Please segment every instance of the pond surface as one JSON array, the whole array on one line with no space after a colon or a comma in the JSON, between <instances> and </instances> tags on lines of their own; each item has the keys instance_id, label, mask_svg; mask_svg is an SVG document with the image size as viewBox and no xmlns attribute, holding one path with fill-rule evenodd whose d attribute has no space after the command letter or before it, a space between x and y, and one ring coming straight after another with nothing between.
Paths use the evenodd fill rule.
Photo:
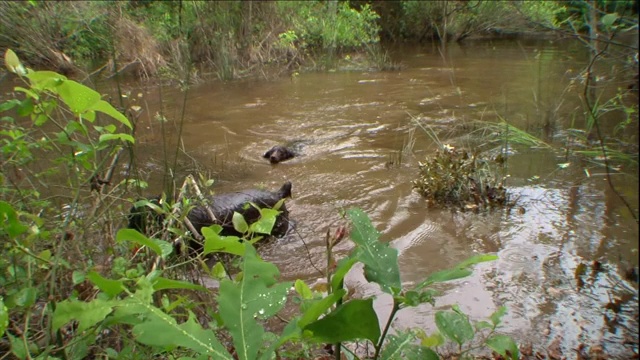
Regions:
<instances>
[{"instance_id":1,"label":"pond surface","mask_svg":"<svg viewBox=\"0 0 640 360\"><path fill-rule=\"evenodd\" d=\"M435 308L428 305L400 311L393 327L399 329L418 327L429 333L435 329L433 314L455 303L474 320L486 319L501 304L508 308L503 331L542 350L554 349L573 359L578 345L601 346L614 358L626 359L638 352L638 285L624 276L629 269L638 268L638 225L605 181L604 169L588 161L569 160L549 149L513 147L508 162L510 195L524 211L475 213L430 209L412 187L419 161L435 151L434 140L417 123L437 134L440 141L462 147L474 141L468 136L474 120L497 121L501 118L546 139L562 138L562 131L573 119L582 124L579 71L586 65L587 54L578 44L548 41L476 41L463 46L451 45L445 58L436 47L404 47L391 53L404 67L397 72L345 72L307 73L271 81L244 81L200 84L187 91L182 132L183 146L192 158L180 162L185 175L197 165L218 179L213 189L222 192L262 186L275 190L287 179L293 182L293 199L287 203L297 231L261 249L262 255L278 266L286 279L300 278L312 283L321 276L313 267L324 268L324 240L326 231L340 224L339 209L358 206L367 212L383 238L399 251L402 280L408 286L478 253L496 253L500 260L478 265L471 277L443 285ZM130 89L133 96L140 91L143 110L138 126L140 168L157 190L163 173L162 129L155 116L163 102L167 141L175 143L183 110L184 94L174 89ZM638 204L638 174L636 168L613 174L613 180L637 212ZM260 156L272 146L296 141L300 146L300 157L272 166ZM345 282L358 296L381 295L379 287L366 283L360 267L350 274ZM392 299L382 294L375 303L380 319L387 319ZM587 265L580 287L574 275L579 264ZM604 308L617 300L621 306L619 314ZM344 241L337 252L345 255L353 246Z\"/></svg>"}]
</instances>

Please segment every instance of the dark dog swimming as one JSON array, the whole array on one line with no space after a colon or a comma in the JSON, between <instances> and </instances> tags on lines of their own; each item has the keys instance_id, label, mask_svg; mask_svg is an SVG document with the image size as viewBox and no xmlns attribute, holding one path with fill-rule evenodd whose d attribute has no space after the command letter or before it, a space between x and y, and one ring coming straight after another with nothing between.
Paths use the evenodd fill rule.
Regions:
<instances>
[{"instance_id":1,"label":"dark dog swimming","mask_svg":"<svg viewBox=\"0 0 640 360\"><path fill-rule=\"evenodd\" d=\"M296 153L288 147L278 145L273 147L264 154L263 157L269 160L271 164L274 164L294 158L296 155Z\"/></svg>"},{"instance_id":2,"label":"dark dog swimming","mask_svg":"<svg viewBox=\"0 0 640 360\"><path fill-rule=\"evenodd\" d=\"M201 235L201 228L217 224L222 226L221 235L226 236L234 235L241 236L233 227L232 219L235 211L241 214L249 225L260 219L260 211L248 203L253 203L261 208L272 208L281 200L291 197L292 184L287 180L278 191L268 191L253 189L229 193L220 194L209 197L207 206L196 206L188 212L187 217L197 233ZM138 207L134 205L131 209L129 216L129 227L144 234L152 225L159 226L165 218L158 214L147 206L143 205ZM284 202L279 209L280 213L277 218L271 234L277 237L285 235L289 228L289 213ZM210 209L215 217L215 221L210 218L206 207ZM158 205L158 197L148 202ZM190 246L195 250L199 250L197 245L192 242Z\"/></svg>"}]
</instances>

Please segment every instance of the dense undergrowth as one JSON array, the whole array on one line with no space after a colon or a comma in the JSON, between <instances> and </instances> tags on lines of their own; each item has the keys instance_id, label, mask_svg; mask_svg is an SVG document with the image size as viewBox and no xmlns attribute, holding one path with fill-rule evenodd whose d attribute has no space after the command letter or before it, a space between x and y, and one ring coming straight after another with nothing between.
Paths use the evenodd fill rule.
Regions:
<instances>
[{"instance_id":1,"label":"dense undergrowth","mask_svg":"<svg viewBox=\"0 0 640 360\"><path fill-rule=\"evenodd\" d=\"M275 265L261 260L252 245L260 239L253 235L270 233L278 213L277 209L262 209L259 221L248 225L241 216L234 216L234 226L245 238L221 236L219 224L203 229L203 252L190 257L175 256L175 239L190 236L180 225L189 208L179 203L164 211L167 229L150 238L131 229L122 229L122 208L129 187L141 185L137 180L125 178L116 183L113 173L123 149L135 142L130 121L92 89L52 71L34 71L23 66L11 50L4 55L7 68L25 82L15 90L24 96L0 104L3 113L16 112L2 118L2 141L3 169L14 169L2 173L0 209L2 247L0 251L0 349L4 355L22 359L77 359L94 358L127 359L168 358L267 359L276 356L290 358L321 356L322 344L330 344L337 359L344 352L358 358L349 343L363 341L373 358L438 358L456 344L454 353L465 355L481 346L513 359L518 359L518 346L508 337L495 332L506 309L500 308L486 321L473 322L458 308L436 312L435 321L439 331L429 335L415 329L387 334L396 313L404 308L434 303L439 293L433 285L471 275L471 265L497 258L493 255L477 255L451 268L433 274L410 288L401 283L396 250L378 240L379 236L366 214L358 209L346 210L350 228L341 227L326 237L326 290L313 291L303 281L283 282ZM351 298L344 286L344 277L358 262L364 266L365 277L393 297L393 308L388 319L381 321L373 306L373 296L362 299ZM291 300L299 309L279 332L268 331L265 325ZM346 238L347 232L356 246L349 256L336 260L332 248ZM219 261L211 268L204 260L226 254L239 257L237 270ZM220 279L217 292L204 287L200 281L204 277ZM63 188L56 192L53 185Z\"/></svg>"},{"instance_id":2,"label":"dense undergrowth","mask_svg":"<svg viewBox=\"0 0 640 360\"><path fill-rule=\"evenodd\" d=\"M323 356L323 344L333 344L334 355L404 358L471 357L477 348L488 348L505 357L518 358L518 348L511 339L496 332L505 309L500 307L487 321L473 322L457 307L436 313L437 334L425 334L418 329L387 334L397 310L436 301L436 283L468 276L470 265L495 258L489 255L476 257L431 276L409 289L400 282L396 251L378 240L378 233L361 210L348 210L349 230L341 228L326 236L327 289L313 291L303 281L281 282L276 267L260 259L250 242L219 236L219 228L205 231L204 253L192 258L176 257L173 239L189 235L179 225L188 207L178 208L174 226L155 238L121 229L123 215L144 182L132 176L117 179L113 169L135 141L131 121L95 91L56 72L27 70L12 52L6 52L5 65L25 82L15 90L19 97L0 103L2 147L0 295L0 352L20 359L33 358L202 358L291 358ZM125 3L66 3L3 3L2 27L15 26L14 42L36 64L49 64L64 71L68 59L94 56L110 58L108 66L117 71L131 69L141 75L165 74L181 81L197 75L196 63L209 63L219 78L239 77L270 63L289 69L344 52L363 49L379 55L375 12L370 8L335 2L310 2L298 8L285 2ZM637 104L629 105L622 92L609 99L589 94L592 66L602 54L595 51L592 63L584 75L586 125L566 130L566 157L581 156L601 165L609 172L626 163L637 163L637 147L628 150L599 134L598 123L605 115L620 114L615 131L622 138L637 127ZM351 299L343 285L344 276L357 263L363 264L366 277L394 299L390 317L381 322L372 306L373 298ZM532 138L505 123L483 126L483 131L527 144ZM452 151L465 181L476 170L475 156ZM299 309L278 331L269 330L265 323L275 319L286 303ZM334 259L332 248L349 234L356 249L345 259ZM219 256L219 252L237 256L237 268L205 264L205 256ZM200 285L202 277L221 279L218 293ZM452 157L425 162L429 174ZM602 19L602 27L610 30L622 20L610 17ZM69 23L94 11L95 17L69 28ZM365 342L368 355L355 352L353 341ZM277 212L264 211L263 221L268 225ZM321 16L332 16L334 27L326 28ZM432 22L424 33L444 33ZM237 227L248 234L256 231L238 221ZM472 203L486 205L488 197L476 201L471 190ZM500 177L496 177L492 188L501 189ZM428 5L403 3L408 9ZM468 183L454 192L473 189ZM40 9L36 18L27 10ZM345 25L356 23L359 31ZM47 20L50 28L40 28Z\"/></svg>"},{"instance_id":3,"label":"dense undergrowth","mask_svg":"<svg viewBox=\"0 0 640 360\"><path fill-rule=\"evenodd\" d=\"M380 45L381 38L397 41L460 41L470 36L558 29L566 25L567 19L578 18L573 27L584 27L580 15L587 10L579 3L526 1L515 3L510 1L432 2L401 1L395 2L333 1L186 1L174 2L158 1L0 2L0 50L13 49L32 65L55 69L64 74L78 71L84 77L102 74L111 77L114 73L147 77L163 76L180 81L196 81L211 75L224 80L248 76L276 76L304 69L336 69L344 58L352 69L355 58L359 69L392 69L397 67ZM625 2L615 6L626 9L631 6ZM349 57L353 51L365 56Z\"/></svg>"}]
</instances>

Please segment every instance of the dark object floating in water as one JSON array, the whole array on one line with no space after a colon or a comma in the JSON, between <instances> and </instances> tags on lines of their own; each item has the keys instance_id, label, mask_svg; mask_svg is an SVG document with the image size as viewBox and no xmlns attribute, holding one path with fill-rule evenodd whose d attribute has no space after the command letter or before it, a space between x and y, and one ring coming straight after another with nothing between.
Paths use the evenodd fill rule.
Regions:
<instances>
[{"instance_id":1,"label":"dark object floating in water","mask_svg":"<svg viewBox=\"0 0 640 360\"><path fill-rule=\"evenodd\" d=\"M281 200L291 197L292 184L287 180L279 190L273 192L254 189L250 189L242 191L215 195L208 198L208 205L197 206L189 211L187 218L197 233L201 236L201 228L217 224L222 226L221 236L243 236L235 230L232 220L234 212L242 214L245 220L249 225L260 219L260 211L248 203L253 203L261 208L272 208ZM155 229L160 230L165 216L158 213L146 205L133 206L130 211L128 227L148 235ZM289 227L288 211L284 202L279 209L280 213L272 230L271 235L278 237L285 235ZM193 250L197 251L201 250L201 245L192 240L189 245ZM158 197L149 200L150 204L160 205ZM215 220L210 217L207 208L214 214Z\"/></svg>"},{"instance_id":2,"label":"dark object floating in water","mask_svg":"<svg viewBox=\"0 0 640 360\"><path fill-rule=\"evenodd\" d=\"M273 147L264 154L263 157L269 160L271 164L276 164L280 162L288 160L295 157L296 153L287 147L278 145Z\"/></svg>"}]
</instances>

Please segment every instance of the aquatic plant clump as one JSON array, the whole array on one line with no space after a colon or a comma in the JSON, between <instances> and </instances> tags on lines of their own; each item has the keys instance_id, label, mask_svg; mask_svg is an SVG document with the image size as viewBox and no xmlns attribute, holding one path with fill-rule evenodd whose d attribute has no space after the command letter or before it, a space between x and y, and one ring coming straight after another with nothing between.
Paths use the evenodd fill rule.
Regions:
<instances>
[{"instance_id":1,"label":"aquatic plant clump","mask_svg":"<svg viewBox=\"0 0 640 360\"><path fill-rule=\"evenodd\" d=\"M505 159L499 156L492 160L486 159L482 155L464 150L459 150L449 145L445 145L434 155L426 158L426 162L419 162L419 178L413 182L413 186L427 201L430 206L455 206L468 210L484 209L493 207L506 205L508 200L508 194L503 184L505 177L498 178L495 174L502 168Z\"/></svg>"}]
</instances>

